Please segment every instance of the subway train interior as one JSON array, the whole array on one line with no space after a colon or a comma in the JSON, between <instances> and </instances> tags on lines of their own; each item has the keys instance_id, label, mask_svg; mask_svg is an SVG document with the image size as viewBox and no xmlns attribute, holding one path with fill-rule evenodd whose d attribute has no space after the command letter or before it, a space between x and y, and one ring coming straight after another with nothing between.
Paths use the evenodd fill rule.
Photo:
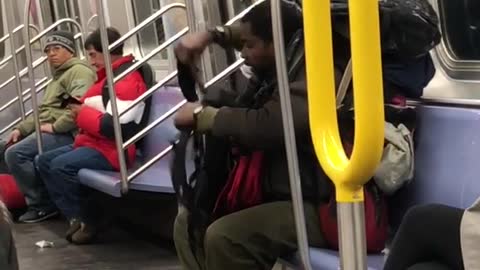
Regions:
<instances>
[{"instance_id":1,"label":"subway train interior","mask_svg":"<svg viewBox=\"0 0 480 270\"><path fill-rule=\"evenodd\" d=\"M190 31L199 31L238 20L249 7L255 4L256 0L2 0L0 27L0 138L5 139L22 119L32 113L32 86L35 90L37 103L42 101L43 91L52 77L43 49L46 34L54 30L72 31L76 36L79 57L86 57L83 44L87 35L99 27L101 20L119 30L125 43L125 54L133 54L137 60L146 62L153 68L156 84L151 90L154 109L150 112L149 130L133 137L127 144L136 143L142 136L144 147L139 164L122 179L119 173L86 170L80 171L81 183L93 189L95 203L108 213L108 228L101 232L93 245L72 245L63 238L68 223L61 217L36 224L13 223L14 236L20 270L44 269L49 270L78 269L181 269L172 238L174 221L179 208L170 177L170 152L177 133L171 117L185 102L176 79L177 71L173 47L178 40ZM415 173L412 181L391 198L392 211L420 203L441 203L462 208L470 206L480 194L480 184L476 183L480 170L477 162L480 151L480 7L475 0L429 0L439 17L442 40L430 53L436 68L435 76L424 90L422 98L408 100L408 104L417 110L418 120L415 136ZM216 84L226 88L244 87L250 70L243 64L240 54L213 46L202 55L202 72L208 85ZM310 253L312 269L340 269L340 260L337 251L311 248ZM280 258L274 269L303 269L299 257L293 254L291 258ZM369 254L366 260L369 269L382 269L384 254ZM10 209L14 220L22 213L23 209ZM391 222L398 224L400 217L392 213Z\"/></svg>"}]
</instances>

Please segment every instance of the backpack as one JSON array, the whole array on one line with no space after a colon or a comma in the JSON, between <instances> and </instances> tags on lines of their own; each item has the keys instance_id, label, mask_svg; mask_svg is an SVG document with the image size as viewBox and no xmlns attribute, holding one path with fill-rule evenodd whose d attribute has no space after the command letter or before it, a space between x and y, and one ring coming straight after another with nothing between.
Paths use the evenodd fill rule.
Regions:
<instances>
[{"instance_id":1,"label":"backpack","mask_svg":"<svg viewBox=\"0 0 480 270\"><path fill-rule=\"evenodd\" d=\"M367 252L376 253L382 251L388 238L388 210L386 196L371 179L364 187L364 200L366 239ZM330 248L338 250L339 246L337 212L337 206L335 194L335 187L331 181L329 186L333 192L330 193L330 199L325 203L321 203L318 208L320 221L320 227L326 241ZM350 124L344 122L354 119L343 114L339 114L339 124L341 132L342 143L346 153L350 156L353 146L353 132L350 128Z\"/></svg>"},{"instance_id":2,"label":"backpack","mask_svg":"<svg viewBox=\"0 0 480 270\"><path fill-rule=\"evenodd\" d=\"M381 37L382 47L382 61L385 101L391 100L395 95L400 94L408 98L420 98L423 94L423 90L435 74L435 68L429 52L433 48L441 42L441 34L439 28L439 19L433 8L427 0L379 0ZM335 61L339 63L341 70L345 70L350 57L350 36L348 10L348 0L332 0L331 5L334 42L336 46L342 48L342 52L335 55L345 55L344 59L337 57Z\"/></svg>"},{"instance_id":3,"label":"backpack","mask_svg":"<svg viewBox=\"0 0 480 270\"><path fill-rule=\"evenodd\" d=\"M440 43L441 39L438 16L433 8L427 0L379 0L380 22L380 27L382 47L383 54L393 57L397 60L409 60L418 58L423 56ZM331 5L333 25L334 30L339 33L348 38L350 34L349 28L348 5L348 0L332 0Z\"/></svg>"},{"instance_id":4,"label":"backpack","mask_svg":"<svg viewBox=\"0 0 480 270\"><path fill-rule=\"evenodd\" d=\"M12 175L8 174L0 174L0 200L5 204L8 209L21 209L27 206L26 203L25 198Z\"/></svg>"},{"instance_id":5,"label":"backpack","mask_svg":"<svg viewBox=\"0 0 480 270\"><path fill-rule=\"evenodd\" d=\"M386 200L383 194L379 191L378 187L371 182L369 182L364 187L365 230L366 234L366 242L367 252L372 253L377 253L381 251L385 248L385 244L388 238L388 212ZM319 208L320 228L330 248L337 250L339 249L338 227L337 214L337 204L334 196L332 196L327 204L322 204Z\"/></svg>"},{"instance_id":6,"label":"backpack","mask_svg":"<svg viewBox=\"0 0 480 270\"><path fill-rule=\"evenodd\" d=\"M122 132L123 140L126 141L135 135L148 125L149 117L151 108L152 96L150 96L144 101L145 105L141 120L139 124L132 122L125 124L121 124L121 128ZM150 89L156 84L153 71L149 64L145 63L137 69L140 73L146 85L147 89ZM137 62L133 61L121 65L113 71L114 78L121 74L132 66ZM102 101L105 108L107 107L108 102L110 99L107 80L105 80L102 90ZM113 139L115 136L113 126L106 129L112 131L107 133L107 137ZM137 143L137 146L141 147L143 140L139 140ZM113 125L113 121L109 122Z\"/></svg>"}]
</instances>

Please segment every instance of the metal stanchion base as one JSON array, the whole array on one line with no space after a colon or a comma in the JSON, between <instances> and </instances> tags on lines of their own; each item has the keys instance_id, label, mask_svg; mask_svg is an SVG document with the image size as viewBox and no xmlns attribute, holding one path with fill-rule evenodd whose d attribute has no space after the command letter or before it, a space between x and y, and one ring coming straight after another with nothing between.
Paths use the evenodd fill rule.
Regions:
<instances>
[{"instance_id":1,"label":"metal stanchion base","mask_svg":"<svg viewBox=\"0 0 480 270\"><path fill-rule=\"evenodd\" d=\"M357 203L338 203L337 205L339 233L339 239L341 262L341 270L367 270L366 249L365 220L364 205L362 201Z\"/></svg>"}]
</instances>

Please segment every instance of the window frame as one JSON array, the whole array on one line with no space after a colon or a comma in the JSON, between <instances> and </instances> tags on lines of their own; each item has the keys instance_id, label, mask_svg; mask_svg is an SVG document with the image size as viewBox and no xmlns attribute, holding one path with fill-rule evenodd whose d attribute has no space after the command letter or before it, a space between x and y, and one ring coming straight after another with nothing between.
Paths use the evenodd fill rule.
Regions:
<instances>
[{"instance_id":1,"label":"window frame","mask_svg":"<svg viewBox=\"0 0 480 270\"><path fill-rule=\"evenodd\" d=\"M434 50L437 56L438 56L439 62L448 77L455 80L469 81L472 80L478 80L480 73L480 60L471 60L457 59L454 55L453 51L449 43L449 39L448 34L446 30L444 18L444 11L440 9L441 3L439 2L445 0L430 0L433 7L437 13L439 17L440 23L440 30L442 34L442 38L441 42Z\"/></svg>"}]
</instances>

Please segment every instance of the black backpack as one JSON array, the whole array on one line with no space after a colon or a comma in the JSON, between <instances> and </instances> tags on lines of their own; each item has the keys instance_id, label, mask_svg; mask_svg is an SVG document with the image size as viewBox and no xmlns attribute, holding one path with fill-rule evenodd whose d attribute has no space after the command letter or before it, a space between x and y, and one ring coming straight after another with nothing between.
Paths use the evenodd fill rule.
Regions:
<instances>
[{"instance_id":1,"label":"black backpack","mask_svg":"<svg viewBox=\"0 0 480 270\"><path fill-rule=\"evenodd\" d=\"M123 140L126 141L135 135L148 125L149 118L151 107L152 95L145 100L145 108L143 113L142 118L139 124L132 122L125 124L121 125ZM153 71L149 64L143 64L137 69L140 73L146 85L148 90L156 84ZM116 77L125 71L137 62L133 61L121 65L113 71L114 77ZM106 122L111 123L111 126L105 126L105 132L101 132L107 137L112 139L116 137L113 131L113 120L104 118ZM106 107L110 98L109 94L107 81L105 80L102 91L102 97L103 105ZM141 145L143 140L140 140L136 145Z\"/></svg>"},{"instance_id":2,"label":"black backpack","mask_svg":"<svg viewBox=\"0 0 480 270\"><path fill-rule=\"evenodd\" d=\"M441 35L439 27L439 20L437 15L433 8L427 0L379 0L382 49L384 55L394 57L398 60L419 58L425 55L441 42ZM333 23L333 27L335 31L349 38L348 0L332 0L331 5Z\"/></svg>"},{"instance_id":3,"label":"black backpack","mask_svg":"<svg viewBox=\"0 0 480 270\"><path fill-rule=\"evenodd\" d=\"M427 0L379 0L382 49L382 55L384 90L385 101L389 102L393 97L399 94L408 98L420 98L423 94L423 90L435 75L435 68L429 52L433 48L440 42L441 36L438 24L438 17L434 10ZM335 64L339 70L346 70L350 57L350 51L348 5L348 0L332 0L331 4L333 25L333 36L335 52Z\"/></svg>"}]
</instances>

